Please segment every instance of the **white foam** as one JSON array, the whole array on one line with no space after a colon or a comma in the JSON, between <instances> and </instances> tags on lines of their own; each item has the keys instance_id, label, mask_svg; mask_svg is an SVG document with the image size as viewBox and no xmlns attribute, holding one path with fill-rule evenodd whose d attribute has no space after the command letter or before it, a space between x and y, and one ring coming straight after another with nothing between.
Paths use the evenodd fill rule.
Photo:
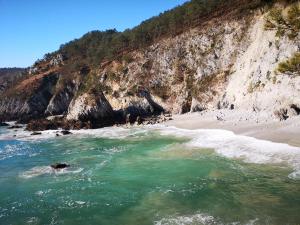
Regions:
<instances>
[{"instance_id":1,"label":"white foam","mask_svg":"<svg viewBox=\"0 0 300 225\"><path fill-rule=\"evenodd\" d=\"M247 163L266 164L286 164L292 167L294 171L288 176L292 179L300 179L300 148L290 146L287 144L274 143L269 141L260 140L246 136L237 135L230 131L222 130L205 129L193 130L180 129L175 127L170 127L162 125L152 125L150 126L130 128L116 127L109 127L100 129L88 130L82 130L70 131L74 134L69 137L83 138L92 136L93 137L118 139L122 139L131 137L136 138L147 133L153 131L158 132L162 135L167 135L187 138L191 140L186 144L191 147L209 148L213 149L222 156L234 159L240 159ZM43 131L41 135L31 137L30 132L22 131L16 136L24 140L33 140L46 139L56 137L57 131L51 130L47 131ZM116 151L121 151L120 149L116 149Z\"/></svg>"},{"instance_id":2,"label":"white foam","mask_svg":"<svg viewBox=\"0 0 300 225\"><path fill-rule=\"evenodd\" d=\"M153 223L156 225L195 225L193 224L202 225L225 225L217 219L212 216L211 216L207 214L199 213L194 215L188 216L178 216L166 218L160 219L162 220L156 221ZM258 220L259 219L253 219L255 220L251 220L245 223L235 222L230 223L226 223L226 224L231 225L255 225Z\"/></svg>"},{"instance_id":3,"label":"white foam","mask_svg":"<svg viewBox=\"0 0 300 225\"><path fill-rule=\"evenodd\" d=\"M74 137L83 138L92 136L93 137L105 138L118 139L123 139L127 138L131 136L134 137L147 133L148 131L147 129L137 128L129 128L131 129L120 127L105 127L107 128L83 130L69 130L73 135L63 136L59 136L64 138L69 137ZM56 134L60 134L61 130L51 130L41 131L39 135L30 135L34 132L27 131L23 129L14 130L6 129L5 133L0 134L0 140L12 140L12 139L24 141L28 141L43 140L48 139L57 138Z\"/></svg>"},{"instance_id":4,"label":"white foam","mask_svg":"<svg viewBox=\"0 0 300 225\"><path fill-rule=\"evenodd\" d=\"M83 171L83 168L78 168L74 170L68 169L70 168L56 170L52 168L49 166L42 166L38 167L34 167L29 170L22 173L20 175L21 178L29 179L32 178L47 174L53 175L57 175L70 174L70 173L74 174L79 173Z\"/></svg>"},{"instance_id":5,"label":"white foam","mask_svg":"<svg viewBox=\"0 0 300 225\"><path fill-rule=\"evenodd\" d=\"M174 135L178 137L184 137L192 139L187 144L192 147L210 148L215 150L219 154L225 157L236 159L240 159L247 163L266 164L286 164L292 167L295 171L288 177L295 179L300 179L300 148L291 146L287 144L276 143L245 136L237 135L230 131L222 130L211 130L207 129L191 130L180 129L174 127L156 126L159 131L164 135Z\"/></svg>"},{"instance_id":6,"label":"white foam","mask_svg":"<svg viewBox=\"0 0 300 225\"><path fill-rule=\"evenodd\" d=\"M155 221L155 225L188 225L192 224L207 225L212 225L217 224L214 218L214 217L204 214L194 214L196 215L188 216L181 216L168 218L164 218L158 221Z\"/></svg>"}]
</instances>

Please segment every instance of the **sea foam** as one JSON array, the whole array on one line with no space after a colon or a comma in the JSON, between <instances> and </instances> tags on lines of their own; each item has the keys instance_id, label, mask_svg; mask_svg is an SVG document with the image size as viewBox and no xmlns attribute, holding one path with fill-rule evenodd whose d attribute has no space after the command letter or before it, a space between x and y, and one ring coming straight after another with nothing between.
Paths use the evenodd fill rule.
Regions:
<instances>
[{"instance_id":1,"label":"sea foam","mask_svg":"<svg viewBox=\"0 0 300 225\"><path fill-rule=\"evenodd\" d=\"M196 225L194 224L201 225L226 225L217 219L210 215L202 213L198 213L193 215L187 216L176 216L162 219L153 223L156 225ZM227 223L225 224L229 225L255 225L258 221L258 219L254 219L244 223L237 222Z\"/></svg>"},{"instance_id":2,"label":"sea foam","mask_svg":"<svg viewBox=\"0 0 300 225\"><path fill-rule=\"evenodd\" d=\"M215 150L219 154L225 157L233 159L240 159L247 163L266 164L287 164L293 168L294 172L289 175L290 178L295 179L300 179L300 148L291 146L287 144L275 143L270 141L260 140L252 137L237 135L230 131L222 130L209 129L189 130L181 129L173 127L157 126L157 128L162 135L173 135L179 137L185 137L190 138L190 141L186 144L191 147L210 148Z\"/></svg>"},{"instance_id":3,"label":"sea foam","mask_svg":"<svg viewBox=\"0 0 300 225\"><path fill-rule=\"evenodd\" d=\"M39 167L34 167L29 170L22 173L20 175L21 178L29 179L32 178L47 174L52 175L56 175L73 174L79 173L83 171L83 168L69 169L70 168L56 170L52 168L49 166L37 166Z\"/></svg>"},{"instance_id":4,"label":"sea foam","mask_svg":"<svg viewBox=\"0 0 300 225\"><path fill-rule=\"evenodd\" d=\"M146 135L150 132L155 132L161 135L181 137L191 140L185 144L190 147L208 148L213 149L219 154L225 157L233 159L240 159L247 163L266 164L285 164L291 167L294 171L288 177L292 179L300 179L300 148L291 146L287 144L276 143L257 139L252 137L237 135L230 131L213 129L186 130L168 126L160 125L140 127L131 128L113 127L91 130L82 130L70 131L74 134L69 137L76 138L94 137L103 138L121 139L130 138L138 138ZM18 132L17 138L19 137L24 141L29 140L29 141L55 138L57 131L53 131L43 131L42 135L34 136L30 136L30 133L23 131Z\"/></svg>"}]
</instances>

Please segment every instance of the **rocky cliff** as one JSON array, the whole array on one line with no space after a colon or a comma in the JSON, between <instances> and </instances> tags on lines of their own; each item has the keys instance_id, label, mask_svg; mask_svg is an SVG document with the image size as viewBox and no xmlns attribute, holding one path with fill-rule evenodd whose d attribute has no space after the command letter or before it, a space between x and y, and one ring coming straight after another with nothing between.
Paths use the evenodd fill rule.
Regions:
<instances>
[{"instance_id":1,"label":"rocky cliff","mask_svg":"<svg viewBox=\"0 0 300 225\"><path fill-rule=\"evenodd\" d=\"M96 121L99 126L112 125L113 121L122 122L128 121L133 122L140 117L144 118L169 112L173 114L227 108L234 110L243 110L255 114L261 114L270 119L285 119L300 114L300 78L299 74L300 60L296 56L300 50L299 33L300 8L299 3L287 3L262 4L255 8L243 9L234 8L205 20L195 27L186 30L174 36L162 38L150 46L130 51L125 51L115 59L100 63L96 66L82 65L71 73L64 61L64 56L58 53L54 54L49 58L37 62L29 71L28 77L15 86L6 91L1 97L0 106L0 114L2 120L42 118L49 116L64 115L67 120ZM286 29L280 23L288 25ZM297 69L291 70L292 65Z\"/></svg>"}]
</instances>

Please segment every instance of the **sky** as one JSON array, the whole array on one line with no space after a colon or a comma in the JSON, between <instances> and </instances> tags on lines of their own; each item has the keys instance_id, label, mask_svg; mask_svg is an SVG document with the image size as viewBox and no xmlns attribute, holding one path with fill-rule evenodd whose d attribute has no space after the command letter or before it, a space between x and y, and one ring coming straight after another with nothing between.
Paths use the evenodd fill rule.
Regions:
<instances>
[{"instance_id":1,"label":"sky","mask_svg":"<svg viewBox=\"0 0 300 225\"><path fill-rule=\"evenodd\" d=\"M136 26L143 21L164 11L170 9L187 1L188 0L152 0L148 1L144 0L84 0L0 0L0 67L27 67L33 64L37 59L42 58L44 54L58 49L60 45L79 37L88 32L94 30L104 30L114 28L120 31Z\"/></svg>"}]
</instances>

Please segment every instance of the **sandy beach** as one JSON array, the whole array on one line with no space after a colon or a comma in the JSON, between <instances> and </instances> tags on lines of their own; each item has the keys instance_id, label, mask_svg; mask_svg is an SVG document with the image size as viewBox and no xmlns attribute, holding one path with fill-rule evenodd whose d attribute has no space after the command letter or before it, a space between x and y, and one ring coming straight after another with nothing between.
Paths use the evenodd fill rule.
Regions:
<instances>
[{"instance_id":1,"label":"sandy beach","mask_svg":"<svg viewBox=\"0 0 300 225\"><path fill-rule=\"evenodd\" d=\"M298 116L290 118L284 121L280 121L265 114L257 114L239 111L223 110L214 110L216 111L190 113L182 115L177 115L173 116L173 120L166 122L166 125L170 126L174 126L178 128L189 129L193 130L198 129L220 129L232 131L236 134L248 136L279 143L286 143L292 146L300 147L300 117Z\"/></svg>"}]
</instances>

